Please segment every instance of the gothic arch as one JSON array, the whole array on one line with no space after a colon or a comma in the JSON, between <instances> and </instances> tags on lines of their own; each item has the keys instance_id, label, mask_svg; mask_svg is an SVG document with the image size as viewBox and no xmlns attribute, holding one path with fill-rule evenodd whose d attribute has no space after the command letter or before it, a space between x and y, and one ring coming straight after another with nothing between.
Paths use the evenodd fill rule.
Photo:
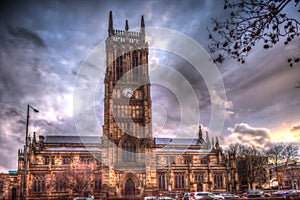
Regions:
<instances>
[{"instance_id":1,"label":"gothic arch","mask_svg":"<svg viewBox=\"0 0 300 200\"><path fill-rule=\"evenodd\" d=\"M139 195L140 193L140 191L138 189L141 183L137 176L131 173L127 174L125 174L121 179L121 185L120 185L122 189L122 195L127 196L135 195Z\"/></svg>"},{"instance_id":2,"label":"gothic arch","mask_svg":"<svg viewBox=\"0 0 300 200\"><path fill-rule=\"evenodd\" d=\"M140 147L137 138L130 136L126 134L127 135L123 135L118 144L118 160L121 162L135 162L139 161L139 149ZM130 159L128 160L124 159L125 157L129 157ZM131 159L130 157L131 155Z\"/></svg>"},{"instance_id":3,"label":"gothic arch","mask_svg":"<svg viewBox=\"0 0 300 200\"><path fill-rule=\"evenodd\" d=\"M125 183L124 194L126 196L131 196L135 195L136 191L136 188L134 183L130 177L129 179L127 179Z\"/></svg>"}]
</instances>

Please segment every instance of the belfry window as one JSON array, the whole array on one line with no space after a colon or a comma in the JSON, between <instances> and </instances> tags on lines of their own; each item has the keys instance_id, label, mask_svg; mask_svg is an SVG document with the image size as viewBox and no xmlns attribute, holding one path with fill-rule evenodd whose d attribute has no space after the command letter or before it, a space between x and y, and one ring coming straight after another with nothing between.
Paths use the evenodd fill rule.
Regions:
<instances>
[{"instance_id":1,"label":"belfry window","mask_svg":"<svg viewBox=\"0 0 300 200\"><path fill-rule=\"evenodd\" d=\"M122 160L125 162L135 162L136 160L136 147L135 143L131 140L127 140L123 143L122 148Z\"/></svg>"},{"instance_id":2,"label":"belfry window","mask_svg":"<svg viewBox=\"0 0 300 200\"><path fill-rule=\"evenodd\" d=\"M117 79L120 79L122 77L123 73L122 60L122 56L121 56L117 58L116 61L116 67L117 75Z\"/></svg>"},{"instance_id":3,"label":"belfry window","mask_svg":"<svg viewBox=\"0 0 300 200\"><path fill-rule=\"evenodd\" d=\"M132 56L132 68L136 67L137 65L138 67L138 55L137 51L133 51Z\"/></svg>"},{"instance_id":4,"label":"belfry window","mask_svg":"<svg viewBox=\"0 0 300 200\"><path fill-rule=\"evenodd\" d=\"M139 69L134 67L138 66L138 55L137 51L133 51L132 56L132 66L133 76L133 80L138 80L139 74Z\"/></svg>"}]
</instances>

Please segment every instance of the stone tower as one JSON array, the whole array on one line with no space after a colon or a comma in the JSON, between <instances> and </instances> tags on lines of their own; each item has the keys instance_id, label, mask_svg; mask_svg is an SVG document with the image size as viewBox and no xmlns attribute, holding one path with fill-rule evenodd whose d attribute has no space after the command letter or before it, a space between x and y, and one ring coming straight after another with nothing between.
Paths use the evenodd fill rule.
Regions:
<instances>
[{"instance_id":1,"label":"stone tower","mask_svg":"<svg viewBox=\"0 0 300 200\"><path fill-rule=\"evenodd\" d=\"M107 188L109 196L125 196L153 194L156 189L155 155L154 140L152 136L151 113L151 102L148 66L148 45L145 39L145 25L143 15L141 18L141 26L139 32L129 31L128 21L125 22L125 30L117 30L113 28L113 19L112 12L109 13L108 34L106 41L106 59L107 65L104 83L105 87L104 106L103 147L102 162L106 166L103 175L103 189Z\"/></svg>"}]
</instances>

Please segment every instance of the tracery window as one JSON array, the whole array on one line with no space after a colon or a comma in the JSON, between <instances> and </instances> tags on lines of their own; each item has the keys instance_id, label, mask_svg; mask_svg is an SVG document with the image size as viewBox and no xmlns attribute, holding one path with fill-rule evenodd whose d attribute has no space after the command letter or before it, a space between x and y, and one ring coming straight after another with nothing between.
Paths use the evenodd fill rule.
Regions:
<instances>
[{"instance_id":1,"label":"tracery window","mask_svg":"<svg viewBox=\"0 0 300 200\"><path fill-rule=\"evenodd\" d=\"M45 178L42 174L41 176L35 176L33 179L33 191L34 193L45 192L46 187Z\"/></svg>"},{"instance_id":2,"label":"tracery window","mask_svg":"<svg viewBox=\"0 0 300 200\"><path fill-rule=\"evenodd\" d=\"M122 56L119 56L116 60L116 67L117 75L117 79L120 79L122 77L123 73L123 68L122 64L123 60L122 61Z\"/></svg>"},{"instance_id":3,"label":"tracery window","mask_svg":"<svg viewBox=\"0 0 300 200\"><path fill-rule=\"evenodd\" d=\"M185 185L184 173L175 173L174 176L174 187L177 189L184 189Z\"/></svg>"},{"instance_id":4,"label":"tracery window","mask_svg":"<svg viewBox=\"0 0 300 200\"><path fill-rule=\"evenodd\" d=\"M45 156L44 159L44 165L48 165L49 163L49 157Z\"/></svg>"},{"instance_id":5,"label":"tracery window","mask_svg":"<svg viewBox=\"0 0 300 200\"><path fill-rule=\"evenodd\" d=\"M193 159L191 159L193 158L189 156L185 156L184 159L184 164L192 164Z\"/></svg>"},{"instance_id":6,"label":"tracery window","mask_svg":"<svg viewBox=\"0 0 300 200\"><path fill-rule=\"evenodd\" d=\"M65 192L66 190L66 183L62 182L64 181L58 180L57 180L55 184L55 191L58 192Z\"/></svg>"},{"instance_id":7,"label":"tracery window","mask_svg":"<svg viewBox=\"0 0 300 200\"><path fill-rule=\"evenodd\" d=\"M63 165L67 165L71 163L71 158L67 156L62 158Z\"/></svg>"},{"instance_id":8,"label":"tracery window","mask_svg":"<svg viewBox=\"0 0 300 200\"><path fill-rule=\"evenodd\" d=\"M158 178L159 190L165 190L167 185L166 182L167 178L166 180L166 173L158 173Z\"/></svg>"},{"instance_id":9,"label":"tracery window","mask_svg":"<svg viewBox=\"0 0 300 200\"><path fill-rule=\"evenodd\" d=\"M89 165L90 163L90 157L86 157L82 156L81 158L80 156L80 163L83 164Z\"/></svg>"},{"instance_id":10,"label":"tracery window","mask_svg":"<svg viewBox=\"0 0 300 200\"><path fill-rule=\"evenodd\" d=\"M136 67L137 65L138 67L138 52L137 51L133 51L132 54L132 68Z\"/></svg>"},{"instance_id":11,"label":"tracery window","mask_svg":"<svg viewBox=\"0 0 300 200\"><path fill-rule=\"evenodd\" d=\"M136 147L135 143L131 140L125 140L123 144L122 145L122 160L125 162L132 162L136 161Z\"/></svg>"},{"instance_id":12,"label":"tracery window","mask_svg":"<svg viewBox=\"0 0 300 200\"><path fill-rule=\"evenodd\" d=\"M206 157L200 158L201 160L201 164L208 164L209 160L208 156L204 156Z\"/></svg>"},{"instance_id":13,"label":"tracery window","mask_svg":"<svg viewBox=\"0 0 300 200\"><path fill-rule=\"evenodd\" d=\"M133 80L138 80L139 74L139 70L140 72L139 68L134 68L138 66L138 53L137 51L133 51L132 56L132 62Z\"/></svg>"},{"instance_id":14,"label":"tracery window","mask_svg":"<svg viewBox=\"0 0 300 200\"><path fill-rule=\"evenodd\" d=\"M194 181L197 182L202 182L200 183L204 182L204 173L202 172L196 172L194 176Z\"/></svg>"},{"instance_id":15,"label":"tracery window","mask_svg":"<svg viewBox=\"0 0 300 200\"><path fill-rule=\"evenodd\" d=\"M51 159L51 165L55 165L55 158L53 156Z\"/></svg>"},{"instance_id":16,"label":"tracery window","mask_svg":"<svg viewBox=\"0 0 300 200\"><path fill-rule=\"evenodd\" d=\"M220 188L224 187L223 186L223 177L222 173L216 173L213 175L214 179L214 187L215 189Z\"/></svg>"}]
</instances>

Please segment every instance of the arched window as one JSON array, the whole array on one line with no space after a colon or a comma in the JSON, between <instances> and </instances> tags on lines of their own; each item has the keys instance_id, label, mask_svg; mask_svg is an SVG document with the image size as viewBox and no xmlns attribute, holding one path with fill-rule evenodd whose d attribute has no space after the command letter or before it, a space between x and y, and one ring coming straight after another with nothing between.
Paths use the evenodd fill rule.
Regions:
<instances>
[{"instance_id":1,"label":"arched window","mask_svg":"<svg viewBox=\"0 0 300 200\"><path fill-rule=\"evenodd\" d=\"M37 192L36 193L40 192L44 192L46 187L45 186L45 180L44 176L36 176L35 178L34 176L33 185L33 192Z\"/></svg>"},{"instance_id":2,"label":"arched window","mask_svg":"<svg viewBox=\"0 0 300 200\"><path fill-rule=\"evenodd\" d=\"M133 51L132 54L132 68L136 67L137 65L138 67L138 52L137 51Z\"/></svg>"},{"instance_id":3,"label":"arched window","mask_svg":"<svg viewBox=\"0 0 300 200\"><path fill-rule=\"evenodd\" d=\"M122 77L123 73L122 60L122 56L121 56L117 58L117 63L116 67L117 73L117 78L118 80Z\"/></svg>"},{"instance_id":4,"label":"arched window","mask_svg":"<svg viewBox=\"0 0 300 200\"><path fill-rule=\"evenodd\" d=\"M117 59L116 60L116 65L117 79L119 80L123 75L123 57L120 50L118 50L116 54Z\"/></svg>"},{"instance_id":5,"label":"arched window","mask_svg":"<svg viewBox=\"0 0 300 200\"><path fill-rule=\"evenodd\" d=\"M125 140L125 141L122 146L122 160L125 162L135 162L136 160L136 147L135 143L131 140Z\"/></svg>"},{"instance_id":6,"label":"arched window","mask_svg":"<svg viewBox=\"0 0 300 200\"><path fill-rule=\"evenodd\" d=\"M133 51L132 54L132 66L133 72L132 70L133 74L133 80L138 80L139 74L139 70L138 68L134 68L139 65L138 62L138 53L137 51Z\"/></svg>"},{"instance_id":7,"label":"arched window","mask_svg":"<svg viewBox=\"0 0 300 200\"><path fill-rule=\"evenodd\" d=\"M222 188L223 188L223 178L222 173L216 173L213 175L214 179L214 187L215 189Z\"/></svg>"}]
</instances>

